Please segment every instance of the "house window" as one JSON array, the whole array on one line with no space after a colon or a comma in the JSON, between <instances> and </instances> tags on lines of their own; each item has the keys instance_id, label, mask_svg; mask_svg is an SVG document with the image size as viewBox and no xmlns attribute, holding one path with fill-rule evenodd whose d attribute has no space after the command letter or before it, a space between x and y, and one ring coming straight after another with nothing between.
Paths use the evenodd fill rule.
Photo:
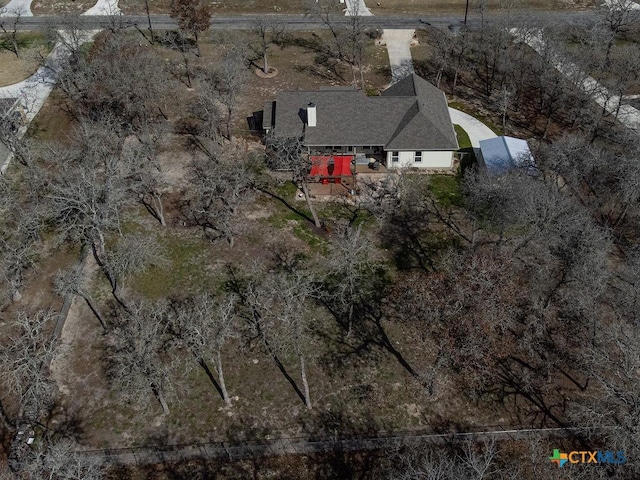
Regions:
<instances>
[{"instance_id":1,"label":"house window","mask_svg":"<svg viewBox=\"0 0 640 480\"><path fill-rule=\"evenodd\" d=\"M422 162L422 151L416 151L414 154L414 162Z\"/></svg>"},{"instance_id":2,"label":"house window","mask_svg":"<svg viewBox=\"0 0 640 480\"><path fill-rule=\"evenodd\" d=\"M393 151L391 155L391 159L393 163L397 163L399 160L399 152L395 151Z\"/></svg>"}]
</instances>

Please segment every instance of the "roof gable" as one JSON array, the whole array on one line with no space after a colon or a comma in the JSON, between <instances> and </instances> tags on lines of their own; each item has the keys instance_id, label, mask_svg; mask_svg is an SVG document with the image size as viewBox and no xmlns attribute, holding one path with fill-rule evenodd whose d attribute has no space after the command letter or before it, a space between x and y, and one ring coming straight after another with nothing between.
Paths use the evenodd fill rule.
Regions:
<instances>
[{"instance_id":1,"label":"roof gable","mask_svg":"<svg viewBox=\"0 0 640 480\"><path fill-rule=\"evenodd\" d=\"M454 150L458 148L457 140L449 114L445 96L442 91L416 75L410 75L375 97L369 97L359 90L331 90L280 92L277 97L275 108L275 134L282 136L304 136L304 143L309 146L384 146L388 149L403 150ZM315 127L305 126L303 113L310 102L316 105L317 122Z\"/></svg>"},{"instance_id":2,"label":"roof gable","mask_svg":"<svg viewBox=\"0 0 640 480\"><path fill-rule=\"evenodd\" d=\"M433 149L458 149L457 137L453 127L444 92L414 73L412 73L387 89L381 95L391 97L403 97L408 96L413 97L417 100L419 116L422 117L404 125L409 130L403 135L398 130L390 142L388 148L400 149L405 148L411 149L410 144L411 135L416 133L418 125L423 127L422 134L426 136Z\"/></svg>"},{"instance_id":3,"label":"roof gable","mask_svg":"<svg viewBox=\"0 0 640 480\"><path fill-rule=\"evenodd\" d=\"M409 109L386 146L386 150L422 150L425 144L431 145L429 149L438 150L458 149L457 141L453 145L451 139L446 137L428 118L424 112L418 101L415 101L411 108Z\"/></svg>"}]
</instances>

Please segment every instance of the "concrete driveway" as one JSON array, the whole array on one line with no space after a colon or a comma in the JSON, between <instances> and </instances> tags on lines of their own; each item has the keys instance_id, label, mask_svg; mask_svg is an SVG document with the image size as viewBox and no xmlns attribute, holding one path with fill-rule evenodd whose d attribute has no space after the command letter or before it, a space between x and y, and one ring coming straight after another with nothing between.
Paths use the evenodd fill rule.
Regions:
<instances>
[{"instance_id":1,"label":"concrete driveway","mask_svg":"<svg viewBox=\"0 0 640 480\"><path fill-rule=\"evenodd\" d=\"M479 142L482 140L498 137L490 128L474 117L456 109L449 107L449 111L453 125L460 125L467 133L470 139L473 149L479 149L480 145Z\"/></svg>"},{"instance_id":2,"label":"concrete driveway","mask_svg":"<svg viewBox=\"0 0 640 480\"><path fill-rule=\"evenodd\" d=\"M410 47L412 41L414 36L415 30L399 29L384 29L381 41L386 44L392 76L391 84L393 84L410 74L414 72Z\"/></svg>"},{"instance_id":3,"label":"concrete driveway","mask_svg":"<svg viewBox=\"0 0 640 480\"><path fill-rule=\"evenodd\" d=\"M373 16L373 15L363 0L345 0L346 7L345 16L353 16L357 15L362 16Z\"/></svg>"},{"instance_id":4,"label":"concrete driveway","mask_svg":"<svg viewBox=\"0 0 640 480\"><path fill-rule=\"evenodd\" d=\"M16 14L20 14L20 16L33 16L30 7L33 0L11 0L8 4L1 8L0 9L0 16L15 16Z\"/></svg>"},{"instance_id":5,"label":"concrete driveway","mask_svg":"<svg viewBox=\"0 0 640 480\"><path fill-rule=\"evenodd\" d=\"M118 4L118 0L98 0L96 4L81 15L99 16L104 15L106 16L111 15L117 15L121 13Z\"/></svg>"}]
</instances>

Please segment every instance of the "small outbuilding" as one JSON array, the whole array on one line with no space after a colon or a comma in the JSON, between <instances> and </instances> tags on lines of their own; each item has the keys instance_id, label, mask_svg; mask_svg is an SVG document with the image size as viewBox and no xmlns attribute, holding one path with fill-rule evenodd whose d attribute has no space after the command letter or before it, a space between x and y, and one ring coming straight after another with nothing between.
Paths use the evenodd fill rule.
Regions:
<instances>
[{"instance_id":1,"label":"small outbuilding","mask_svg":"<svg viewBox=\"0 0 640 480\"><path fill-rule=\"evenodd\" d=\"M525 169L529 171L535 171L535 162L526 140L506 136L497 137L480 141L480 150L479 161L481 168L485 168L489 175L502 175L513 169Z\"/></svg>"}]
</instances>

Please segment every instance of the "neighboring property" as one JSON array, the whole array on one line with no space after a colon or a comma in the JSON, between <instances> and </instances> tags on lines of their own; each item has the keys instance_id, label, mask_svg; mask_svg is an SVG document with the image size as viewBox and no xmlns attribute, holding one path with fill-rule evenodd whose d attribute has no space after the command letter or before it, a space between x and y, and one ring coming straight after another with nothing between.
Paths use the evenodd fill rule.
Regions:
<instances>
[{"instance_id":1,"label":"neighboring property","mask_svg":"<svg viewBox=\"0 0 640 480\"><path fill-rule=\"evenodd\" d=\"M367 96L362 91L344 87L324 88L317 91L298 91L280 92L274 102L267 102L263 117L263 129L278 136L302 138L309 154L320 156L351 155L356 165L370 165L373 169L383 165L387 168L408 167L427 169L448 169L453 167L454 152L458 149L457 139L450 117L444 92L413 73L387 89L379 96Z\"/></svg>"},{"instance_id":2,"label":"neighboring property","mask_svg":"<svg viewBox=\"0 0 640 480\"><path fill-rule=\"evenodd\" d=\"M500 136L498 137L480 141L480 154L478 160L481 168L486 168L487 173L491 175L501 175L512 169L519 168L523 168L530 170L535 168L535 162L526 140L519 139L507 136Z\"/></svg>"}]
</instances>

